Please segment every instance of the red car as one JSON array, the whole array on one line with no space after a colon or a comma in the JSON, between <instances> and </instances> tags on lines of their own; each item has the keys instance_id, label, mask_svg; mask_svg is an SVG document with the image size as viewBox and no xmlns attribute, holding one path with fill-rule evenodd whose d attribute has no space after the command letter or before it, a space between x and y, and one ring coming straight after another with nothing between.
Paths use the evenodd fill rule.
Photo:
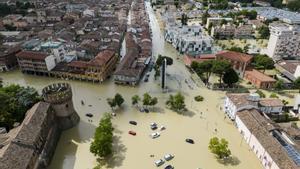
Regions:
<instances>
[{"instance_id":1,"label":"red car","mask_svg":"<svg viewBox=\"0 0 300 169\"><path fill-rule=\"evenodd\" d=\"M128 133L134 136L136 135L136 132L132 131L129 131Z\"/></svg>"}]
</instances>

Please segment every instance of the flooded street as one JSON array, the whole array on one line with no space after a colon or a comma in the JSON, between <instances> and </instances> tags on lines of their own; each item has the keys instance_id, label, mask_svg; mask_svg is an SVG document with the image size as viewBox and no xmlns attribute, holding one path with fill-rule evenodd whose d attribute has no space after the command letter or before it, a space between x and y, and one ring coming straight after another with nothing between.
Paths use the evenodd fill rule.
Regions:
<instances>
[{"instance_id":1,"label":"flooded street","mask_svg":"<svg viewBox=\"0 0 300 169\"><path fill-rule=\"evenodd\" d=\"M80 123L75 127L66 131L62 134L49 169L92 169L96 164L96 159L89 151L89 146L101 116L105 112L112 112L106 101L106 98L114 96L116 92L124 96L125 102L124 107L116 111L117 116L113 118L114 132L114 155L108 163L107 168L126 169L152 169L157 168L154 164L155 161L161 158L168 153L174 154L175 158L166 164L171 164L178 169L258 169L263 168L255 155L244 141L232 122L224 118L224 114L220 109L225 93L208 90L205 88L199 88L190 80L190 75L180 59L177 59L178 55L176 51L169 44L165 44L160 30L154 14L147 2L148 11L150 15L151 25L153 36L153 52L154 56L160 54L172 57L175 63L166 69L170 75L167 80L167 85L170 89L170 93L162 93L158 81L153 80L154 72L152 72L148 83L141 82L138 87L119 86L114 84L112 79L109 80L102 84L95 84L77 81L66 81L72 85L74 106L81 118ZM25 75L18 71L14 71L7 73L0 73L0 77L4 79L4 84L14 83L33 86L40 91L44 87L49 84L63 81L63 80L44 77ZM208 149L209 138L216 136L228 139L234 160L226 164L220 164ZM149 109L154 112L146 113L140 113L136 107L131 106L131 97L135 94L141 95L148 91L153 96L157 97L159 101L158 105ZM179 91L183 92L186 99L186 105L189 110L187 113L181 115L164 108L165 103L169 95ZM149 126L151 122L156 122L159 126L164 125L167 130L161 131L161 137L152 140L149 136L152 132ZM193 98L197 95L201 95L206 99L202 102L195 102ZM191 138L195 141L194 145L185 143L185 138ZM90 123L89 118L84 115L87 113L95 114ZM129 129L135 131L138 136L132 136L128 134ZM137 122L137 126L129 125L128 120L133 120ZM81 99L86 103L83 107L81 104ZM185 83L185 79L188 79L189 84ZM149 156L154 154L154 158Z\"/></svg>"}]
</instances>

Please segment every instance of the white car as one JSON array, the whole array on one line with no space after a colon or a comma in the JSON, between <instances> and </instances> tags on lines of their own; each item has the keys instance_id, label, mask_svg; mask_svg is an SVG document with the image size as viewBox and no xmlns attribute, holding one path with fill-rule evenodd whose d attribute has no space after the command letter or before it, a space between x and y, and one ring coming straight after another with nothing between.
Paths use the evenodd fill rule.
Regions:
<instances>
[{"instance_id":1,"label":"white car","mask_svg":"<svg viewBox=\"0 0 300 169\"><path fill-rule=\"evenodd\" d=\"M150 124L150 127L155 126L156 126L158 125L154 122Z\"/></svg>"},{"instance_id":2,"label":"white car","mask_svg":"<svg viewBox=\"0 0 300 169\"><path fill-rule=\"evenodd\" d=\"M156 132L154 134L153 132L150 136L154 139L160 136L160 133Z\"/></svg>"},{"instance_id":3,"label":"white car","mask_svg":"<svg viewBox=\"0 0 300 169\"><path fill-rule=\"evenodd\" d=\"M155 160L155 165L158 167L164 164L164 160L160 159L156 161Z\"/></svg>"},{"instance_id":4,"label":"white car","mask_svg":"<svg viewBox=\"0 0 300 169\"><path fill-rule=\"evenodd\" d=\"M160 131L162 131L166 129L166 127L165 126L161 126L160 129Z\"/></svg>"},{"instance_id":5,"label":"white car","mask_svg":"<svg viewBox=\"0 0 300 169\"><path fill-rule=\"evenodd\" d=\"M164 157L165 160L168 161L172 160L174 157L174 155L170 154L166 154Z\"/></svg>"}]
</instances>

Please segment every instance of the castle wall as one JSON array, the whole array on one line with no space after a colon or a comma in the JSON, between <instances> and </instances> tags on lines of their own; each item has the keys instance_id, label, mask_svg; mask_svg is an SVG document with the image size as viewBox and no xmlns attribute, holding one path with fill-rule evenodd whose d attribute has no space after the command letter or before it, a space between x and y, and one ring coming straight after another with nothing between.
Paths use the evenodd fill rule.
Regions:
<instances>
[{"instance_id":1,"label":"castle wall","mask_svg":"<svg viewBox=\"0 0 300 169\"><path fill-rule=\"evenodd\" d=\"M80 120L80 118L74 108L73 102L72 99L72 91L71 86L67 83L56 83L58 84L53 84L48 86L43 89L43 96L45 101L52 104L51 105L51 106L54 110L58 120L59 128L63 130L65 130L74 127Z\"/></svg>"}]
</instances>

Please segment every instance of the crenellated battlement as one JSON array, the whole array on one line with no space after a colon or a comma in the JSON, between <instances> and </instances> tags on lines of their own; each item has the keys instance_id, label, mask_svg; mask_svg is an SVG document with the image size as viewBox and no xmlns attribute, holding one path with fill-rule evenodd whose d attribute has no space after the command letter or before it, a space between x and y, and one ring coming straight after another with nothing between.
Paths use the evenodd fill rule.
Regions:
<instances>
[{"instance_id":1,"label":"crenellated battlement","mask_svg":"<svg viewBox=\"0 0 300 169\"><path fill-rule=\"evenodd\" d=\"M80 118L74 108L72 98L72 92L71 85L67 83L57 83L49 85L42 90L42 94L45 102L47 102L51 104L52 109L53 109L58 120L59 128L65 130L71 128L77 124L79 122Z\"/></svg>"},{"instance_id":2,"label":"crenellated battlement","mask_svg":"<svg viewBox=\"0 0 300 169\"><path fill-rule=\"evenodd\" d=\"M56 84L52 84L46 87L42 90L42 94L45 101L49 103L56 104L60 104L67 101L72 99L72 93L71 86L67 83L54 83Z\"/></svg>"}]
</instances>

